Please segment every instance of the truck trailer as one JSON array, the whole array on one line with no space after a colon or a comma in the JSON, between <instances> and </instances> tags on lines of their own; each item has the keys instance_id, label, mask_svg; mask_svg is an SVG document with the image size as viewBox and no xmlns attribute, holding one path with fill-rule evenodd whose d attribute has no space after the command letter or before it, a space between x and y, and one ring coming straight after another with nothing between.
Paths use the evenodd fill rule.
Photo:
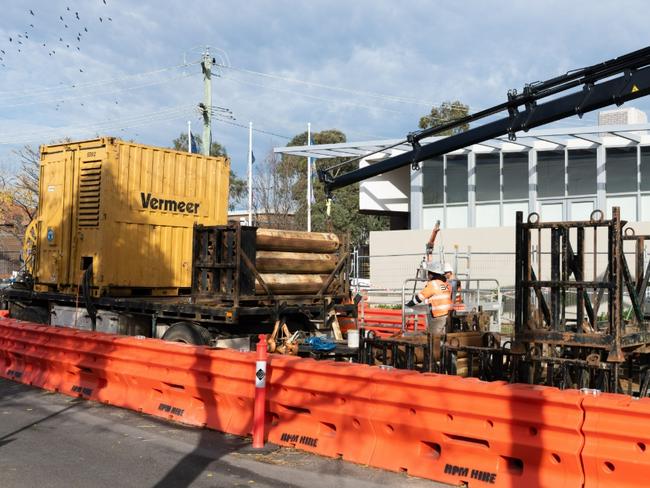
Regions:
<instances>
[{"instance_id":1,"label":"truck trailer","mask_svg":"<svg viewBox=\"0 0 650 488\"><path fill-rule=\"evenodd\" d=\"M349 256L345 243L335 234L265 229L227 222L230 161L223 157L212 157L132 143L109 137L42 146L38 213L26 232L22 277L1 294L13 317L41 323L128 335L138 335L199 344L222 344L246 347L249 335L271 331L278 322L287 324L290 329L327 329L340 318L355 318L357 309L350 299L349 276Z\"/></svg>"}]
</instances>

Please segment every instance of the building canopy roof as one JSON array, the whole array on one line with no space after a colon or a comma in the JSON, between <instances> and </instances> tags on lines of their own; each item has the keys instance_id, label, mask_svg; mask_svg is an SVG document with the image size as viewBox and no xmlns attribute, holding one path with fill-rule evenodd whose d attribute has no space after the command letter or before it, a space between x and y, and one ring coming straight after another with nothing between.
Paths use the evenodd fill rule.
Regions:
<instances>
[{"instance_id":1,"label":"building canopy roof","mask_svg":"<svg viewBox=\"0 0 650 488\"><path fill-rule=\"evenodd\" d=\"M650 124L626 124L622 125L607 125L572 128L550 128L517 133L516 141L509 141L506 136L488 140L466 149L478 152L511 151L521 151L533 148L541 150L553 150L568 148L591 148L603 145L610 147L621 147L637 144L650 144ZM389 139L346 143L328 144L305 146L288 146L274 148L274 153L306 157L317 159L338 158L360 158L373 153L377 153L378 158L390 155L390 150L405 152L410 150L411 146L403 139ZM441 139L441 136L424 139L423 145Z\"/></svg>"}]
</instances>

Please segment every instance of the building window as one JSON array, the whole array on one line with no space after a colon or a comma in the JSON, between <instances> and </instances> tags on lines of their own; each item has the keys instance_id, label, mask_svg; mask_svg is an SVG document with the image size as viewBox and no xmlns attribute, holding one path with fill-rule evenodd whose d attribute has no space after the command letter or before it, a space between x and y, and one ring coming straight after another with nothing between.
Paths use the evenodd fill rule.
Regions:
<instances>
[{"instance_id":1,"label":"building window","mask_svg":"<svg viewBox=\"0 0 650 488\"><path fill-rule=\"evenodd\" d=\"M563 197L565 193L564 183L565 177L564 164L565 160L563 151L545 151L537 153L537 190L539 198L550 197Z\"/></svg>"},{"instance_id":2,"label":"building window","mask_svg":"<svg viewBox=\"0 0 650 488\"><path fill-rule=\"evenodd\" d=\"M426 205L443 204L444 192L444 174L443 157L426 160L422 163L423 178L423 204Z\"/></svg>"},{"instance_id":3,"label":"building window","mask_svg":"<svg viewBox=\"0 0 650 488\"><path fill-rule=\"evenodd\" d=\"M503 153L503 200L524 199L528 199L528 152L517 152L515 153Z\"/></svg>"},{"instance_id":4,"label":"building window","mask_svg":"<svg viewBox=\"0 0 650 488\"><path fill-rule=\"evenodd\" d=\"M476 154L476 201L500 201L500 184L499 153L495 154Z\"/></svg>"},{"instance_id":5,"label":"building window","mask_svg":"<svg viewBox=\"0 0 650 488\"><path fill-rule=\"evenodd\" d=\"M589 149L587 150L573 150L568 152L568 195L574 196L577 195L596 195L596 189L597 172L596 153L596 149Z\"/></svg>"},{"instance_id":6,"label":"building window","mask_svg":"<svg viewBox=\"0 0 650 488\"><path fill-rule=\"evenodd\" d=\"M468 201L468 180L467 159L467 155L448 155L446 172L447 180L447 203L463 203Z\"/></svg>"},{"instance_id":7,"label":"building window","mask_svg":"<svg viewBox=\"0 0 650 488\"><path fill-rule=\"evenodd\" d=\"M641 154L641 185L640 187L641 191L650 191L650 146L645 146L640 148ZM644 215L644 219L648 218Z\"/></svg>"},{"instance_id":8,"label":"building window","mask_svg":"<svg viewBox=\"0 0 650 488\"><path fill-rule=\"evenodd\" d=\"M637 147L627 147L625 148L610 148L606 149L606 193L612 193L637 192Z\"/></svg>"}]
</instances>

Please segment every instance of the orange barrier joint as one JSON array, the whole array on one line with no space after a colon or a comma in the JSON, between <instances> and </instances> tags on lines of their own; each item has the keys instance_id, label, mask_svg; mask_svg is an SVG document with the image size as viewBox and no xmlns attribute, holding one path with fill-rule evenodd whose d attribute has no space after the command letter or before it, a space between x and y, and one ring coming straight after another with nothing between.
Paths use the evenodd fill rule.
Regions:
<instances>
[{"instance_id":1,"label":"orange barrier joint","mask_svg":"<svg viewBox=\"0 0 650 488\"><path fill-rule=\"evenodd\" d=\"M264 447L265 423L266 411L265 413L266 393L266 381L267 351L267 343L265 334L260 334L256 350L257 354L255 372L255 393L254 406L253 429L253 442L252 447L256 449Z\"/></svg>"}]
</instances>

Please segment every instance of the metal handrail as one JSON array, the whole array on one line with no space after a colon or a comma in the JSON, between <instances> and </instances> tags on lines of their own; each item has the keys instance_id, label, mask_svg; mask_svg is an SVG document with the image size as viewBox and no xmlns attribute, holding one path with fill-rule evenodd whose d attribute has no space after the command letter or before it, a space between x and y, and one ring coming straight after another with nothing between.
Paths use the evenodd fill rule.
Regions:
<instances>
[{"instance_id":1,"label":"metal handrail","mask_svg":"<svg viewBox=\"0 0 650 488\"><path fill-rule=\"evenodd\" d=\"M463 298L471 293L476 293L477 299L475 305L477 309L481 306L481 292L486 290L482 289L480 286L482 282L490 283L494 283L495 287L489 290L496 290L497 296L495 302L489 302L492 303L498 303L497 311L497 322L500 328L501 320L501 313L502 297L500 285L498 280L493 278L466 278L458 281L466 283L467 287L462 289L460 293ZM406 303L406 285L410 283L416 284L419 282L427 282L428 280L416 277L404 280L402 287L402 304ZM406 331L406 318L405 307L402 305L402 331ZM476 288L471 289L469 285L471 283L476 283Z\"/></svg>"}]
</instances>

